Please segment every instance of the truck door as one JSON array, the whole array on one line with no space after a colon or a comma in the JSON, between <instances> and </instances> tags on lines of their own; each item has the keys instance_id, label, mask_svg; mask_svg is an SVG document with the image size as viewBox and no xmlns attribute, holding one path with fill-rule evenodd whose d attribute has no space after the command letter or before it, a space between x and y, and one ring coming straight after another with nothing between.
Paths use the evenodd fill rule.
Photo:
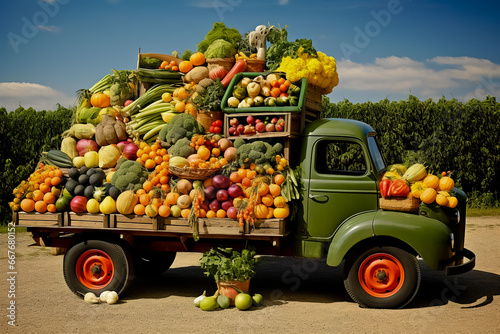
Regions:
<instances>
[{"instance_id":1,"label":"truck door","mask_svg":"<svg viewBox=\"0 0 500 334\"><path fill-rule=\"evenodd\" d=\"M314 143L311 156L308 196L307 231L311 238L327 238L332 235L339 224L353 214L368 210L377 209L377 183L374 175L366 146L358 140L347 138L332 138L320 138Z\"/></svg>"}]
</instances>

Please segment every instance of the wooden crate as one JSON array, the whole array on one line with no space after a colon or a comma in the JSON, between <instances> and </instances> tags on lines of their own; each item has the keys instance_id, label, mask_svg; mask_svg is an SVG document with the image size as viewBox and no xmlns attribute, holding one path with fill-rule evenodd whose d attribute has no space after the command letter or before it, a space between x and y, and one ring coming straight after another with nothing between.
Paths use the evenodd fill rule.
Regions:
<instances>
[{"instance_id":1,"label":"wooden crate","mask_svg":"<svg viewBox=\"0 0 500 334\"><path fill-rule=\"evenodd\" d=\"M139 216L135 215L112 214L110 218L110 228L125 229L130 229L153 230L159 230L158 221L159 217L151 218L146 215Z\"/></svg>"},{"instance_id":2,"label":"wooden crate","mask_svg":"<svg viewBox=\"0 0 500 334\"><path fill-rule=\"evenodd\" d=\"M245 234L252 235L279 236L284 235L286 228L284 219L275 219L257 220L252 228L249 224L241 229L236 219L222 218L199 218L199 236L208 235L217 235L240 236ZM164 218L162 223L160 225L160 229L165 231L177 233L193 233L193 229L189 224L187 219L171 218Z\"/></svg>"},{"instance_id":3,"label":"wooden crate","mask_svg":"<svg viewBox=\"0 0 500 334\"><path fill-rule=\"evenodd\" d=\"M12 220L15 224L15 225L28 227L32 226L41 227L59 227L63 226L64 217L62 213L54 213L44 212L46 213L30 212L31 213L21 211L19 212L13 212Z\"/></svg>"},{"instance_id":4,"label":"wooden crate","mask_svg":"<svg viewBox=\"0 0 500 334\"><path fill-rule=\"evenodd\" d=\"M321 112L322 108L322 96L321 89L320 87L309 84L307 84L307 88L305 98L305 109L308 110L316 111Z\"/></svg>"},{"instance_id":5,"label":"wooden crate","mask_svg":"<svg viewBox=\"0 0 500 334\"><path fill-rule=\"evenodd\" d=\"M286 112L281 112L279 113L259 113L255 114L251 113L244 113L224 114L224 136L229 139L233 140L237 138L249 139L270 138L295 137L299 135L301 131L301 114ZM246 118L250 115L254 116L255 119L259 119L263 121L267 118L269 119L282 117L285 122L284 131L263 132L261 133L257 132L252 135L248 135L230 136L229 133L230 124L229 123L232 118L237 118L240 124L247 125Z\"/></svg>"},{"instance_id":6,"label":"wooden crate","mask_svg":"<svg viewBox=\"0 0 500 334\"><path fill-rule=\"evenodd\" d=\"M95 228L110 228L110 219L109 215L101 214L80 213L70 212L65 212L64 226L72 227Z\"/></svg>"}]
</instances>

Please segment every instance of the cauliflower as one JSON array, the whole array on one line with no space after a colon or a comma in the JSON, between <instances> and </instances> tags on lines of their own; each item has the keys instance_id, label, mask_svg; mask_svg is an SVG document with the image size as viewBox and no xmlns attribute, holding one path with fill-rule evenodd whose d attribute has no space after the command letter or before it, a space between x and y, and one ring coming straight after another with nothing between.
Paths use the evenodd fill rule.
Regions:
<instances>
[{"instance_id":1,"label":"cauliflower","mask_svg":"<svg viewBox=\"0 0 500 334\"><path fill-rule=\"evenodd\" d=\"M185 137L175 142L175 144L168 149L168 154L171 156L180 156L186 158L190 155L195 153L195 149L194 148L190 146L191 140Z\"/></svg>"},{"instance_id":2,"label":"cauliflower","mask_svg":"<svg viewBox=\"0 0 500 334\"><path fill-rule=\"evenodd\" d=\"M272 163L276 156L280 154L284 146L280 143L277 143L273 146L266 142L261 141L257 141L247 144L243 139L239 138L234 141L234 146L237 150L238 161L241 166L247 166L252 163L254 163L257 165L262 165L268 163Z\"/></svg>"},{"instance_id":3,"label":"cauliflower","mask_svg":"<svg viewBox=\"0 0 500 334\"><path fill-rule=\"evenodd\" d=\"M111 180L111 184L119 188L122 192L126 190L131 190L135 191L141 188L144 182L148 179L149 173L147 169L139 161L128 160L121 163L116 171L113 175Z\"/></svg>"},{"instance_id":4,"label":"cauliflower","mask_svg":"<svg viewBox=\"0 0 500 334\"><path fill-rule=\"evenodd\" d=\"M158 136L161 141L161 146L168 148L175 144L179 140L183 138L191 139L194 134L204 134L205 132L203 125L196 121L195 117L190 114L180 113L173 117L169 123L162 128Z\"/></svg>"}]
</instances>

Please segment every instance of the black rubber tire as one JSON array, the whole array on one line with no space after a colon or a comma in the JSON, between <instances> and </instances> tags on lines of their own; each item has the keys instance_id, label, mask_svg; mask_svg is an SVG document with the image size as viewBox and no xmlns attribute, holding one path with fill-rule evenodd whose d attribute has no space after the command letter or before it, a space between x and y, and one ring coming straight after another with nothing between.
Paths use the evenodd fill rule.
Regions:
<instances>
[{"instance_id":1,"label":"black rubber tire","mask_svg":"<svg viewBox=\"0 0 500 334\"><path fill-rule=\"evenodd\" d=\"M63 271L65 280L68 287L77 295L82 297L88 292L94 292L97 296L104 291L115 291L120 295L124 293L128 287L133 277L133 261L129 251L120 245L102 240L88 240L78 243L66 251L63 261ZM77 270L81 272L83 268L77 268L79 258L89 251L96 251L108 256L113 265L113 274L111 279L103 286L92 288L84 285L78 277Z\"/></svg>"},{"instance_id":2,"label":"black rubber tire","mask_svg":"<svg viewBox=\"0 0 500 334\"><path fill-rule=\"evenodd\" d=\"M362 307L391 309L394 308L403 308L411 302L417 293L419 288L421 279L420 266L415 256L399 248L387 246L375 247L359 252L355 252L346 262L344 269L344 285L350 297ZM366 284L361 282L360 268L363 264L365 260L372 258L376 259L373 254L382 254L381 257L395 258L401 266L404 273L404 280L395 293L388 292L386 297L384 292L371 294L366 291L361 284ZM400 282L400 276L397 281Z\"/></svg>"},{"instance_id":3,"label":"black rubber tire","mask_svg":"<svg viewBox=\"0 0 500 334\"><path fill-rule=\"evenodd\" d=\"M138 253L134 256L135 266L135 272L138 276L153 275L161 275L170 268L174 261L176 257L176 252L141 252L143 253Z\"/></svg>"}]
</instances>

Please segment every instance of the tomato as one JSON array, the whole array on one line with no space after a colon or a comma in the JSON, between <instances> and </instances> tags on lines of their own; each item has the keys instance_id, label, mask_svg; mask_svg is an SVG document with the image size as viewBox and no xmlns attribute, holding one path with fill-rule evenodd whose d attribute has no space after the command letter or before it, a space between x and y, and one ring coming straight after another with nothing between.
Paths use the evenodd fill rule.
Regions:
<instances>
[{"instance_id":1,"label":"tomato","mask_svg":"<svg viewBox=\"0 0 500 334\"><path fill-rule=\"evenodd\" d=\"M410 187L406 181L402 179L398 179L398 180L393 181L388 191L390 196L401 197L406 197L410 191Z\"/></svg>"},{"instance_id":2,"label":"tomato","mask_svg":"<svg viewBox=\"0 0 500 334\"><path fill-rule=\"evenodd\" d=\"M212 125L212 126L217 127L222 127L222 120L217 120L213 122Z\"/></svg>"}]
</instances>

